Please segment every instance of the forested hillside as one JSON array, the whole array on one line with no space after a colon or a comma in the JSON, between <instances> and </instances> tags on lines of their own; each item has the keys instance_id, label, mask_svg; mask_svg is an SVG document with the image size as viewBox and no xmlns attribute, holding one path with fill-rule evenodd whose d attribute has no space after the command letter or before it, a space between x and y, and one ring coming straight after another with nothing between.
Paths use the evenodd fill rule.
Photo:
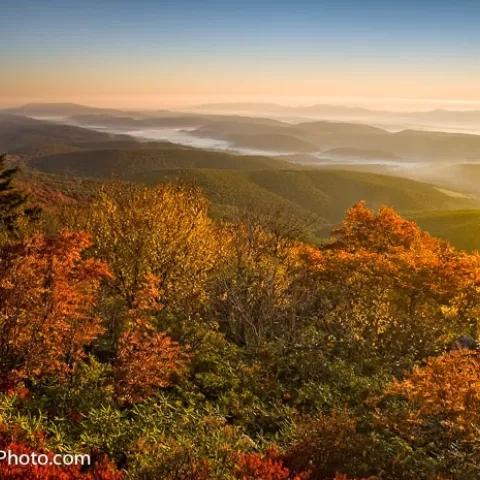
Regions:
<instances>
[{"instance_id":1,"label":"forested hillside","mask_svg":"<svg viewBox=\"0 0 480 480\"><path fill-rule=\"evenodd\" d=\"M30 163L31 167L51 173L66 174L87 177L108 179L115 175L125 178L131 176L163 169L200 168L212 168L228 170L255 170L292 168L292 164L286 161L258 156L240 156L219 152L190 148L185 148L174 145L167 145L157 144L148 148L144 147L140 149L113 149L91 150L80 152L39 156Z\"/></svg>"},{"instance_id":2,"label":"forested hillside","mask_svg":"<svg viewBox=\"0 0 480 480\"><path fill-rule=\"evenodd\" d=\"M2 307L0 391L1 446L19 452L83 452L91 455L92 466L0 466L0 477L10 479L61 478L65 479L266 480L405 480L476 480L478 470L480 358L476 348L480 283L480 255L458 250L426 233L385 206L373 212L360 202L349 208L329 243L319 247L298 240L295 224L279 215L263 219L253 210L221 222L209 217L209 202L196 186L168 182L151 187L117 181L101 184L86 180L83 186L93 194L39 211L33 199L20 189L16 170L6 169L3 159L0 171L0 303ZM55 188L55 176L39 174L33 180Z\"/></svg>"},{"instance_id":3,"label":"forested hillside","mask_svg":"<svg viewBox=\"0 0 480 480\"><path fill-rule=\"evenodd\" d=\"M329 235L330 228L340 222L346 209L360 200L366 200L374 209L386 204L410 215L440 210L474 209L480 205L480 201L475 196L452 196L436 188L432 185L403 178L356 171L328 168L310 168L283 160L259 156L241 156L220 152L151 143L150 148L93 150L35 157L26 164L31 168L61 176L108 180L114 177L151 186L167 182L183 182L199 186L211 202L210 212L216 217L230 218L240 210L256 208L265 211L284 211L303 222L305 238L318 241Z\"/></svg>"}]
</instances>

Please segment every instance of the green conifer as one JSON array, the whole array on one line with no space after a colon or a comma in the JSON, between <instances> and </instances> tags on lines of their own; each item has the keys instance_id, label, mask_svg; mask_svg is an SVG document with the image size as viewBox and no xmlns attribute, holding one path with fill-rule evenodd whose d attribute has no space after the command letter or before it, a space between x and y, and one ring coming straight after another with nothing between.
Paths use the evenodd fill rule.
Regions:
<instances>
[{"instance_id":1,"label":"green conifer","mask_svg":"<svg viewBox=\"0 0 480 480\"><path fill-rule=\"evenodd\" d=\"M41 212L40 208L36 206L32 207L28 207L28 195L24 192L13 185L13 181L19 170L17 167L8 167L7 162L7 156L4 154L0 156L0 229L9 235L14 235L18 233L19 221L21 217L25 217L29 220L34 221L38 220Z\"/></svg>"}]
</instances>

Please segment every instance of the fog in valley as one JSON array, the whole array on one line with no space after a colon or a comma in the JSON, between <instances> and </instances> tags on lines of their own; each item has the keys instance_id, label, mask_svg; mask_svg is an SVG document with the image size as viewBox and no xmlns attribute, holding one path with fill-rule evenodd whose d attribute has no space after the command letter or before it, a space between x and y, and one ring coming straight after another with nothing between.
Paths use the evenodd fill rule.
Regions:
<instances>
[{"instance_id":1,"label":"fog in valley","mask_svg":"<svg viewBox=\"0 0 480 480\"><path fill-rule=\"evenodd\" d=\"M236 154L273 157L307 167L364 171L399 176L431 183L453 195L480 195L480 112L474 108L458 110L436 109L412 112L380 110L339 105L321 105L290 107L274 104L212 104L196 106L181 110L129 111L78 106L71 104L37 104L9 110L13 114L115 134L129 135L143 142L159 141L200 149Z\"/></svg>"},{"instance_id":2,"label":"fog in valley","mask_svg":"<svg viewBox=\"0 0 480 480\"><path fill-rule=\"evenodd\" d=\"M348 107L303 107L291 112L285 107L259 109L255 107L233 109L227 105L214 105L173 112L174 116L185 115L212 115L204 125L222 122L233 124L227 133L221 130L202 131L186 124L174 127L122 128L102 125L100 121L82 126L117 134L126 134L144 140L165 141L190 147L228 152L232 154L273 156L307 166L327 168L337 168L388 174L433 183L450 195L480 195L480 135L480 110L435 110L415 113L395 112L377 112L365 109L352 109ZM412 131L412 135L419 136L422 131L428 135L418 143L418 147L406 144L406 155L390 151L382 146L378 148L356 135L353 141L348 132L343 139L337 132L332 148L296 148L293 142L282 142L281 148L275 148L275 137L259 146L259 135L265 131L262 119L278 121L294 128L298 125L315 122L328 122L332 124L348 123L376 127L390 133L401 134L406 131ZM429 149L436 136L441 144L439 155L435 155L436 145ZM75 124L79 123L66 118L55 120ZM316 133L308 137L315 147ZM144 111L141 118L148 119L152 114ZM456 152L456 145L463 143L467 144ZM427 132L442 132L429 137ZM448 156L444 155L445 151L453 151ZM476 147L467 147L473 141ZM271 130L276 135L281 131ZM361 148L366 143L368 148Z\"/></svg>"}]
</instances>

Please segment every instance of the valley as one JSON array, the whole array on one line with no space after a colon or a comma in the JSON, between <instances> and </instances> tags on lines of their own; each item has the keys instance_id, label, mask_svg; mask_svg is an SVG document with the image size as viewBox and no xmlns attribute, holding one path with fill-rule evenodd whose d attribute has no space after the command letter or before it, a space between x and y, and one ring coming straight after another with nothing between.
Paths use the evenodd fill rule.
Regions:
<instances>
[{"instance_id":1,"label":"valley","mask_svg":"<svg viewBox=\"0 0 480 480\"><path fill-rule=\"evenodd\" d=\"M77 187L86 191L84 182L105 182L115 178L151 186L167 182L184 182L198 185L211 201L210 214L217 219L228 219L244 210L271 212L283 211L300 222L301 237L315 243L324 241L352 204L364 199L374 210L384 204L391 206L408 218L416 219L422 227L427 226L435 233L465 248L476 248L476 240L460 241L462 229L471 228L474 216L464 214L480 208L480 163L475 163L480 156L480 136L451 133L408 130L394 133L368 124L325 120L291 123L263 116L168 111L142 112L103 109L67 104L63 105L33 105L0 112L0 150L7 152L28 171L37 172L37 188L40 172L60 180L53 184L72 183L66 179L79 179Z\"/></svg>"}]
</instances>

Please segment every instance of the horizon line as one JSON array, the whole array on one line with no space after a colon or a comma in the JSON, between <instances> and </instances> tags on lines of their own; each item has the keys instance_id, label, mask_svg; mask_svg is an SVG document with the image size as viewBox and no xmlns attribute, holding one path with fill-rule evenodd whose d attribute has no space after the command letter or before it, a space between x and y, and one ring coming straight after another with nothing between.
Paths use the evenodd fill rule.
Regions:
<instances>
[{"instance_id":1,"label":"horizon line","mask_svg":"<svg viewBox=\"0 0 480 480\"><path fill-rule=\"evenodd\" d=\"M480 100L424 99L392 97L307 97L311 100L307 103L289 103L281 102L282 97L250 97L242 99L236 98L229 99L212 96L191 96L192 101L175 105L163 105L160 100L158 106L153 107L129 106L120 106L116 103L108 102L108 107L104 102L78 101L73 100L50 101L46 99L38 100L27 100L6 104L0 97L0 110L18 109L30 105L75 105L103 109L148 111L163 110L185 110L211 106L233 105L244 106L249 104L268 105L294 109L321 106L327 106L365 109L373 111L404 112L413 112L443 110L458 111L449 109L440 105L463 106L462 111L471 111L480 109ZM420 110L397 110L391 107L377 108L373 105L364 105L370 103L381 103L384 102L391 102L403 105L412 104L437 105L436 108L428 108ZM209 98L212 100L194 103L193 98ZM288 97L283 98L298 99L305 97ZM164 97L153 97L159 100ZM360 103L349 103L351 102L362 102ZM126 96L122 98L132 98Z\"/></svg>"}]
</instances>

